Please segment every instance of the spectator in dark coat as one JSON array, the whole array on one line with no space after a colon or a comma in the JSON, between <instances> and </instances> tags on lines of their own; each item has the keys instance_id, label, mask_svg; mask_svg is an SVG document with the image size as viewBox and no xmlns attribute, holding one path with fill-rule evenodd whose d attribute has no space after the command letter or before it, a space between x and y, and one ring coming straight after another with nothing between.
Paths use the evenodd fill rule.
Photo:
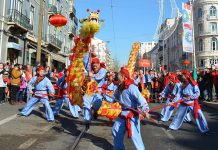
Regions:
<instances>
[{"instance_id":1,"label":"spectator in dark coat","mask_svg":"<svg viewBox=\"0 0 218 150\"><path fill-rule=\"evenodd\" d=\"M213 86L212 77L210 72L208 68L207 70L206 68L203 80L206 92L207 92L207 101L212 101L212 96L213 98L212 94L212 90Z\"/></svg>"},{"instance_id":2,"label":"spectator in dark coat","mask_svg":"<svg viewBox=\"0 0 218 150\"><path fill-rule=\"evenodd\" d=\"M204 101L205 99L204 94L205 88L205 84L202 76L199 76L198 80L198 84L200 91L200 95L199 99L200 101Z\"/></svg>"}]
</instances>

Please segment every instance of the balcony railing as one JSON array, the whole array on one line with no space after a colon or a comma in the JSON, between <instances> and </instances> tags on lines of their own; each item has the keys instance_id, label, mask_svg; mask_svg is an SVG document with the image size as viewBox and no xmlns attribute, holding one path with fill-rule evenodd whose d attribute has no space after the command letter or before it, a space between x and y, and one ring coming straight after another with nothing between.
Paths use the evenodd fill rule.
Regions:
<instances>
[{"instance_id":1,"label":"balcony railing","mask_svg":"<svg viewBox=\"0 0 218 150\"><path fill-rule=\"evenodd\" d=\"M206 17L207 20L218 20L218 16L217 15L213 16L212 16L208 14Z\"/></svg>"},{"instance_id":2,"label":"balcony railing","mask_svg":"<svg viewBox=\"0 0 218 150\"><path fill-rule=\"evenodd\" d=\"M13 22L27 29L28 30L33 30L33 25L30 24L30 19L26 16L22 14L22 13L15 9L9 9L8 12L8 18L7 16L8 22Z\"/></svg>"},{"instance_id":3,"label":"balcony railing","mask_svg":"<svg viewBox=\"0 0 218 150\"><path fill-rule=\"evenodd\" d=\"M217 35L218 33L218 31L198 31L197 34L199 36L210 36Z\"/></svg>"},{"instance_id":4,"label":"balcony railing","mask_svg":"<svg viewBox=\"0 0 218 150\"><path fill-rule=\"evenodd\" d=\"M57 7L56 6L52 4L48 4L48 12L53 14L57 14Z\"/></svg>"},{"instance_id":5,"label":"balcony railing","mask_svg":"<svg viewBox=\"0 0 218 150\"><path fill-rule=\"evenodd\" d=\"M74 21L76 25L77 27L78 25L78 18L76 17L74 17Z\"/></svg>"},{"instance_id":6,"label":"balcony railing","mask_svg":"<svg viewBox=\"0 0 218 150\"><path fill-rule=\"evenodd\" d=\"M71 37L75 37L77 33L77 29L74 27L73 26L69 32L69 36Z\"/></svg>"},{"instance_id":7,"label":"balcony railing","mask_svg":"<svg viewBox=\"0 0 218 150\"><path fill-rule=\"evenodd\" d=\"M75 17L76 15L76 10L74 6L72 5L71 5L69 10L70 12L71 17Z\"/></svg>"},{"instance_id":8,"label":"balcony railing","mask_svg":"<svg viewBox=\"0 0 218 150\"><path fill-rule=\"evenodd\" d=\"M74 27L72 28L72 32L76 37L76 32L77 34L76 30L78 30Z\"/></svg>"},{"instance_id":9,"label":"balcony railing","mask_svg":"<svg viewBox=\"0 0 218 150\"><path fill-rule=\"evenodd\" d=\"M62 41L61 41L53 35L50 34L46 36L46 42L49 43L50 43L61 49L62 43Z\"/></svg>"}]
</instances>

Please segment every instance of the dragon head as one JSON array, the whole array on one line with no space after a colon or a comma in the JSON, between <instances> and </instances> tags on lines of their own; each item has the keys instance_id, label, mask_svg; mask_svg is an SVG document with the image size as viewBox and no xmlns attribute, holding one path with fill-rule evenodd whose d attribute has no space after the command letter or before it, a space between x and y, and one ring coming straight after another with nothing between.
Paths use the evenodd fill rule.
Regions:
<instances>
[{"instance_id":1,"label":"dragon head","mask_svg":"<svg viewBox=\"0 0 218 150\"><path fill-rule=\"evenodd\" d=\"M86 38L92 36L100 30L100 20L99 22L100 11L98 10L94 12L90 12L89 16L85 19L81 19L80 22L82 25L80 31L80 36L84 38ZM89 9L86 10L89 12Z\"/></svg>"},{"instance_id":2,"label":"dragon head","mask_svg":"<svg viewBox=\"0 0 218 150\"><path fill-rule=\"evenodd\" d=\"M99 23L99 11L95 11L97 12L90 12L90 14L88 18L89 22L94 22Z\"/></svg>"},{"instance_id":3,"label":"dragon head","mask_svg":"<svg viewBox=\"0 0 218 150\"><path fill-rule=\"evenodd\" d=\"M90 12L89 16L85 19L81 19L80 22L80 23L89 22L94 22L99 24L100 22L99 21L100 11L98 10L93 12ZM89 9L86 10L89 12Z\"/></svg>"}]
</instances>

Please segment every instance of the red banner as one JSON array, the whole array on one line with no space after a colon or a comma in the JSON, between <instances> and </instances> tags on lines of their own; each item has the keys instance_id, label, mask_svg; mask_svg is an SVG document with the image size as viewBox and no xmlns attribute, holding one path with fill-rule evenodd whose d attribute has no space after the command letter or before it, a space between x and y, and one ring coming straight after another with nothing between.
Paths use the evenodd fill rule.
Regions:
<instances>
[{"instance_id":1,"label":"red banner","mask_svg":"<svg viewBox=\"0 0 218 150\"><path fill-rule=\"evenodd\" d=\"M140 59L139 62L139 67L143 67L148 68L150 67L151 63L150 59Z\"/></svg>"}]
</instances>

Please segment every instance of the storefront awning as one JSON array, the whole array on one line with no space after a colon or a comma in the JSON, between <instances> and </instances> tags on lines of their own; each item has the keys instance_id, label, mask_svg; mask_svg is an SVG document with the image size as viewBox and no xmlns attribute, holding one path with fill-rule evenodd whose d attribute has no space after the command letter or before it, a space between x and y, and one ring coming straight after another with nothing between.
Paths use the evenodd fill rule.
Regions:
<instances>
[{"instance_id":1,"label":"storefront awning","mask_svg":"<svg viewBox=\"0 0 218 150\"><path fill-rule=\"evenodd\" d=\"M10 48L18 50L23 50L23 46L22 46L19 44L12 42L8 42L7 48Z\"/></svg>"},{"instance_id":2,"label":"storefront awning","mask_svg":"<svg viewBox=\"0 0 218 150\"><path fill-rule=\"evenodd\" d=\"M66 63L66 57L63 57L63 56L52 53L51 54L52 59L63 63Z\"/></svg>"}]
</instances>

